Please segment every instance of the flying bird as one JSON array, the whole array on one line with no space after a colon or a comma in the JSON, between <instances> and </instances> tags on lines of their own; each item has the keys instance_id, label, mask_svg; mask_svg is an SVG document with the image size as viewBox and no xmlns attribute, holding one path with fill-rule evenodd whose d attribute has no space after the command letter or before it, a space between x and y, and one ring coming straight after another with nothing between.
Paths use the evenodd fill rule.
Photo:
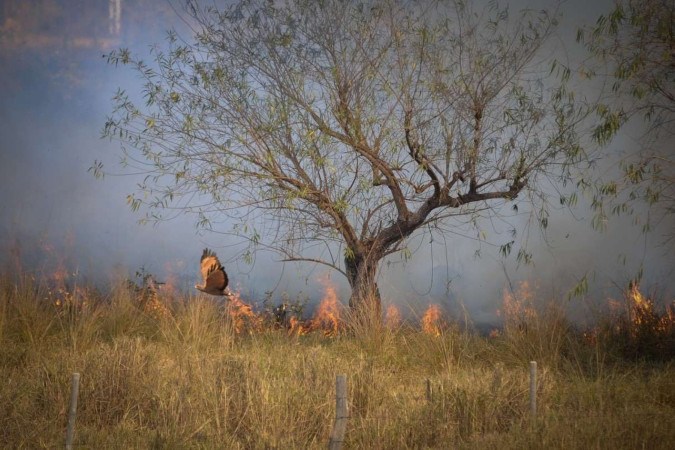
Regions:
<instances>
[{"instance_id":1,"label":"flying bird","mask_svg":"<svg viewBox=\"0 0 675 450\"><path fill-rule=\"evenodd\" d=\"M195 288L210 295L223 296L230 296L234 295L227 288L229 279L224 269L215 253L207 248L203 252L201 259L201 274L204 282L202 285L196 284Z\"/></svg>"}]
</instances>

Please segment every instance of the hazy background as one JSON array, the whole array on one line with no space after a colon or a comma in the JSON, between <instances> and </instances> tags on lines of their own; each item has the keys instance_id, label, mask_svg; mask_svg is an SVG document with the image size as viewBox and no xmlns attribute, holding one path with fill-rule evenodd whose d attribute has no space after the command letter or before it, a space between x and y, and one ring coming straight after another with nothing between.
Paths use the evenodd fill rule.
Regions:
<instances>
[{"instance_id":1,"label":"hazy background","mask_svg":"<svg viewBox=\"0 0 675 450\"><path fill-rule=\"evenodd\" d=\"M4 0L0 2L0 254L0 263L11 266L20 261L24 269L41 275L61 263L82 280L106 284L116 274L132 274L142 267L159 278L174 277L181 288L188 289L198 280L198 263L203 247L215 248L227 268L232 287L241 289L243 298L259 302L270 289L278 299L282 293L320 298L325 267L280 263L274 254L260 253L252 266L237 257L238 241L223 236L196 233L194 217L182 216L157 226L137 224L142 214L130 212L125 196L135 190L136 176L124 174L119 164L120 144L100 139L101 130L112 108L111 98L119 86L137 96L141 82L130 69L107 66L104 53L121 46L147 54L152 43L163 45L166 29L177 26L187 38L179 0L32 0ZM464 304L476 322L494 321L508 277L514 285L520 280L532 280L542 298L564 298L566 293L585 273L590 277L589 299L604 301L607 297L620 298L621 290L642 264L645 269L644 287L670 300L675 294L673 259L661 246L664 230L673 230L672 220L647 237L629 219L612 221L604 234L591 229L587 204L582 200L576 210L552 212L546 239L533 227L528 240L536 264L532 267L517 267L513 258L501 260L497 246L511 240L486 226L488 242L478 242L472 230L459 230L469 236L450 235L429 245L428 238L411 243L418 250L407 264L396 256L383 266L379 283L385 302L421 308L432 302L444 305L449 312L457 313ZM612 7L612 1L575 1L564 2L562 25L553 45L563 59L577 60L582 53L574 38L577 26L593 22ZM624 155L636 150L640 129L626 130L612 145L613 154ZM576 299L567 305L577 319L588 315L587 302ZM102 182L87 171L96 159L104 162L108 174ZM506 2L514 11L528 5L538 8L554 5L552 1ZM350 290L341 274L330 274L344 302ZM608 161L602 172L616 171L615 162Z\"/></svg>"}]
</instances>

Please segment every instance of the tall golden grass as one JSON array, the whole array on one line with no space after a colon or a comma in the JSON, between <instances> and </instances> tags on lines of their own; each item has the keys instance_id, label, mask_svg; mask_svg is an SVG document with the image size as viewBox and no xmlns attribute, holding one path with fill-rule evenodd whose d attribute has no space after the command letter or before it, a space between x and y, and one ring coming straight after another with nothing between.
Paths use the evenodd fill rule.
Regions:
<instances>
[{"instance_id":1,"label":"tall golden grass","mask_svg":"<svg viewBox=\"0 0 675 450\"><path fill-rule=\"evenodd\" d=\"M505 327L489 338L449 321L425 334L420 325L397 321L384 325L372 315L342 318L348 323L340 333L296 332L263 321L242 330L227 308L204 296L150 294L128 283L118 283L105 292L75 286L55 292L44 283L25 276L0 278L0 448L52 448L64 446L70 373L81 373L75 444L80 448L272 448L285 449L325 448L333 421L335 374L347 373L350 414L345 448L383 449L410 448L567 448L671 448L675 440L675 368L672 357L644 359L629 356L612 336L620 336L624 329L618 320L596 328L592 337L574 329L557 307L536 308L516 298L503 310ZM539 361L538 421L530 421L528 401L528 361ZM653 334L667 350L673 335ZM432 388L427 396L426 379Z\"/></svg>"}]
</instances>

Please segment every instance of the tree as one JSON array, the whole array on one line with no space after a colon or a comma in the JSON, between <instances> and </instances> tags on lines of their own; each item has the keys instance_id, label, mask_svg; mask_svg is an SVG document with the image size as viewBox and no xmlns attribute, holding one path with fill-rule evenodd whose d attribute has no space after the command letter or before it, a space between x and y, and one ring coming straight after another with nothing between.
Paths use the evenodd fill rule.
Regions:
<instances>
[{"instance_id":1,"label":"tree","mask_svg":"<svg viewBox=\"0 0 675 450\"><path fill-rule=\"evenodd\" d=\"M145 205L150 219L163 220L162 210L176 207L199 215L201 226L216 230L220 218L239 219L232 231L249 237L254 249L264 245L281 253L287 260L323 263L345 275L352 289L350 307L370 306L379 311L378 268L384 258L397 252L407 252L406 243L414 233L448 231L463 217L472 220L479 214L498 214L499 208L526 192L542 226L547 224L545 180L562 183L570 179L572 168L585 158L574 128L582 116L564 82L570 72L538 54L557 25L555 17L545 12L524 14L515 20L497 5L476 13L463 1L412 2L391 0L377 1L243 0L225 10L203 8L191 1L187 7L196 30L195 43L186 43L171 31L168 51L155 51L152 66L123 49L109 54L110 63L132 65L144 80L145 107L138 107L123 90L118 93L114 113L107 123L103 135L122 140L128 160L147 172L146 180L129 200L133 210Z\"/></svg>"},{"instance_id":2,"label":"tree","mask_svg":"<svg viewBox=\"0 0 675 450\"><path fill-rule=\"evenodd\" d=\"M669 219L675 211L675 160L672 153L673 123L675 119L675 3L671 0L622 0L606 15L600 16L594 26L580 29L576 39L584 44L591 55L585 73L591 81L603 76L609 83L609 92L593 107L599 119L593 131L593 137L598 144L605 145L614 139L627 123L641 122L646 125L646 131L638 141L639 148L621 161L621 176L596 183L593 205L597 213L594 224L599 226L606 221L608 210L616 214L635 213L640 210L639 205L649 204L657 220ZM645 232L651 228L648 215L642 222ZM640 215L636 214L636 220L641 220Z\"/></svg>"}]
</instances>

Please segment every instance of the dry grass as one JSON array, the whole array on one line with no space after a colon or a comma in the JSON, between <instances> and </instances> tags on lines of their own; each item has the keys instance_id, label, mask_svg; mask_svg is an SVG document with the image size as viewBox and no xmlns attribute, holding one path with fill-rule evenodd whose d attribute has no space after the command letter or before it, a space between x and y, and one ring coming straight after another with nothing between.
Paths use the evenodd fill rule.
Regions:
<instances>
[{"instance_id":1,"label":"dry grass","mask_svg":"<svg viewBox=\"0 0 675 450\"><path fill-rule=\"evenodd\" d=\"M5 277L0 283L0 405L0 448L50 448L64 446L70 373L82 373L75 443L82 448L325 448L333 420L335 374L347 373L350 414L345 447L376 449L411 448L671 448L675 438L675 367L671 360L654 363L624 360L598 339L588 344L556 308L520 315L517 307L507 319L502 335L488 339L450 324L436 336L405 324L394 327L374 326L371 318L353 318L343 333L329 338L318 332L298 336L274 327L239 335L227 309L204 297L174 298L171 303L147 308L137 302L138 293L122 282L105 295L73 288L69 294L55 293L27 277L14 281ZM535 424L529 418L527 365L530 360L539 361L538 418ZM431 396L427 395L426 380L430 380Z\"/></svg>"}]
</instances>

